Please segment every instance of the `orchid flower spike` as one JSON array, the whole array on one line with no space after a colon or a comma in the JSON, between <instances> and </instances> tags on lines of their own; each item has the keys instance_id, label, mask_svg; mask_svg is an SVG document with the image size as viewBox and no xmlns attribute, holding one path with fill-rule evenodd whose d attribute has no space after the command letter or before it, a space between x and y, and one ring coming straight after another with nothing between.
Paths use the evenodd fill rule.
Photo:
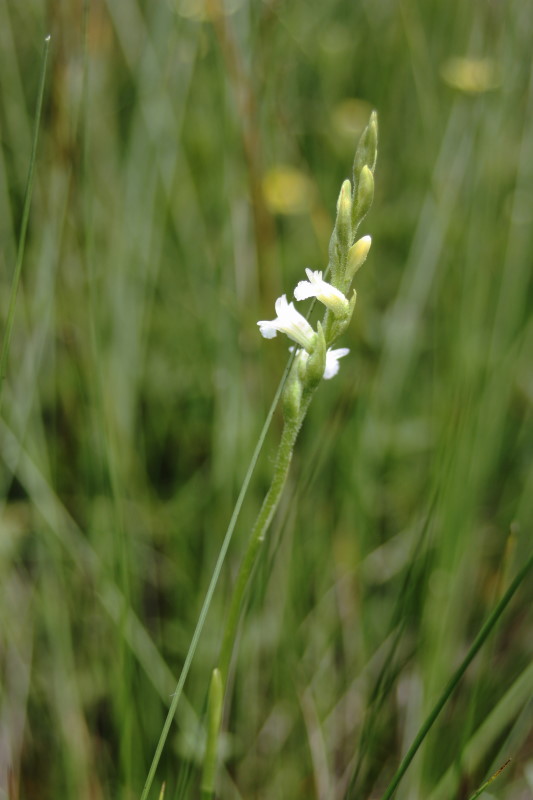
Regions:
<instances>
[{"instance_id":1,"label":"orchid flower spike","mask_svg":"<svg viewBox=\"0 0 533 800\"><path fill-rule=\"evenodd\" d=\"M329 348L326 353L326 359L323 377L324 379L328 380L334 377L339 371L339 359L345 356L350 352L349 348L343 348L333 349ZM308 355L305 351L298 350L295 357L300 357L304 362L307 361ZM289 350L294 351L293 346Z\"/></svg>"},{"instance_id":2,"label":"orchid flower spike","mask_svg":"<svg viewBox=\"0 0 533 800\"><path fill-rule=\"evenodd\" d=\"M308 322L295 308L293 303L288 303L286 295L283 295L275 301L275 309L277 316L274 320L268 321L263 320L257 323L259 327L262 336L269 339L276 337L278 330L284 333L291 339L303 347L308 353L312 351L316 338L316 333Z\"/></svg>"},{"instance_id":3,"label":"orchid flower spike","mask_svg":"<svg viewBox=\"0 0 533 800\"><path fill-rule=\"evenodd\" d=\"M294 291L294 295L297 300L303 300L311 297L315 297L330 309L336 317L344 317L348 313L349 307L349 303L346 297L341 291L322 279L322 271L313 271L307 268L305 269L308 280L299 282Z\"/></svg>"}]
</instances>

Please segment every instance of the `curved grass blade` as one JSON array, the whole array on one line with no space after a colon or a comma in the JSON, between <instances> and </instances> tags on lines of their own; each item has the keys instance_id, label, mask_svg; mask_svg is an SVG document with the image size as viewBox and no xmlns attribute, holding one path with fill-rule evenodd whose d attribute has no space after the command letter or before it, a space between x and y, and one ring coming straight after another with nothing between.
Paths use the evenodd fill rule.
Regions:
<instances>
[{"instance_id":1,"label":"curved grass blade","mask_svg":"<svg viewBox=\"0 0 533 800\"><path fill-rule=\"evenodd\" d=\"M532 553L514 579L482 627L464 659L446 686L440 697L423 724L383 795L381 800L390 800L414 757L420 746L472 661L481 648L496 625L510 601L529 571L533 566L533 553Z\"/></svg>"}]
</instances>

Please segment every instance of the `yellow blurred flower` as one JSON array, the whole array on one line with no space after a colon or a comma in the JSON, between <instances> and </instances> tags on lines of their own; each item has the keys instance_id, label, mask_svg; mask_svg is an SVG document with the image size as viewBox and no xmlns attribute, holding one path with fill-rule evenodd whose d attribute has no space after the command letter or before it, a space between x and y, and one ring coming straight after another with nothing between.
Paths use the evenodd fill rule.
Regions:
<instances>
[{"instance_id":1,"label":"yellow blurred flower","mask_svg":"<svg viewBox=\"0 0 533 800\"><path fill-rule=\"evenodd\" d=\"M268 170L263 178L263 192L266 204L273 213L285 215L295 215L308 212L312 208L315 191L314 184L310 178L301 171L293 167L278 165Z\"/></svg>"},{"instance_id":2,"label":"yellow blurred flower","mask_svg":"<svg viewBox=\"0 0 533 800\"><path fill-rule=\"evenodd\" d=\"M497 66L493 60L486 58L477 59L462 57L451 57L445 61L441 68L440 73L443 80L451 87L467 93L482 93L497 88L501 82Z\"/></svg>"}]
</instances>

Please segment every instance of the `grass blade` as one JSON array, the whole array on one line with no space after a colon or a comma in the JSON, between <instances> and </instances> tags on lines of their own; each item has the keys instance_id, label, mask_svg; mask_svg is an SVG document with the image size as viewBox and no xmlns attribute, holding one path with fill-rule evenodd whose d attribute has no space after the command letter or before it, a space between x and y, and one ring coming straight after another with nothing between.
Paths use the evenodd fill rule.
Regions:
<instances>
[{"instance_id":1,"label":"grass blade","mask_svg":"<svg viewBox=\"0 0 533 800\"><path fill-rule=\"evenodd\" d=\"M33 188L34 174L41 117L44 94L45 82L50 40L50 34L45 39L41 61L40 77L37 98L31 154L24 196L22 216L15 268L11 289L6 325L0 356L0 409L2 401L3 387L6 372L8 355L15 313L16 303L22 268Z\"/></svg>"},{"instance_id":2,"label":"grass blade","mask_svg":"<svg viewBox=\"0 0 533 800\"><path fill-rule=\"evenodd\" d=\"M413 759L420 746L472 661L481 648L496 625L510 601L533 565L533 555L532 553L482 627L464 659L446 686L440 697L420 729L411 746L406 754L383 796L381 800L390 800Z\"/></svg>"}]
</instances>

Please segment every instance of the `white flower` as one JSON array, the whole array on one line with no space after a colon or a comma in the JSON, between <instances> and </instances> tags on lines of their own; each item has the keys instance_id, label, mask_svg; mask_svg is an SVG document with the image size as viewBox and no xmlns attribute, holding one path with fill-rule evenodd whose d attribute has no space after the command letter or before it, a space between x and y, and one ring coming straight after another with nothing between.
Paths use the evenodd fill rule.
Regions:
<instances>
[{"instance_id":1,"label":"white flower","mask_svg":"<svg viewBox=\"0 0 533 800\"><path fill-rule=\"evenodd\" d=\"M266 338L274 338L280 330L303 347L308 352L312 350L316 338L316 334L309 322L296 310L293 303L288 303L286 295L283 295L275 301L276 319L269 321L260 321L257 323L260 329L261 335Z\"/></svg>"},{"instance_id":2,"label":"white flower","mask_svg":"<svg viewBox=\"0 0 533 800\"><path fill-rule=\"evenodd\" d=\"M315 297L323 303L338 317L344 316L348 312L349 306L349 302L345 296L341 291L322 279L322 271L313 271L306 268L306 273L309 281L300 281L294 291L294 295L297 300L303 300L311 297Z\"/></svg>"},{"instance_id":3,"label":"white flower","mask_svg":"<svg viewBox=\"0 0 533 800\"><path fill-rule=\"evenodd\" d=\"M325 367L323 375L323 379L331 379L339 372L339 359L345 356L350 352L348 348L340 348L334 350L328 349L326 353L326 358ZM309 356L304 351L298 350L296 354L296 357L300 356L305 362ZM290 350L292 351L295 349L291 347Z\"/></svg>"},{"instance_id":4,"label":"white flower","mask_svg":"<svg viewBox=\"0 0 533 800\"><path fill-rule=\"evenodd\" d=\"M345 356L350 352L348 348L339 348L334 350L328 349L326 356L326 362L323 379L330 379L338 373L339 369L339 359Z\"/></svg>"}]
</instances>

